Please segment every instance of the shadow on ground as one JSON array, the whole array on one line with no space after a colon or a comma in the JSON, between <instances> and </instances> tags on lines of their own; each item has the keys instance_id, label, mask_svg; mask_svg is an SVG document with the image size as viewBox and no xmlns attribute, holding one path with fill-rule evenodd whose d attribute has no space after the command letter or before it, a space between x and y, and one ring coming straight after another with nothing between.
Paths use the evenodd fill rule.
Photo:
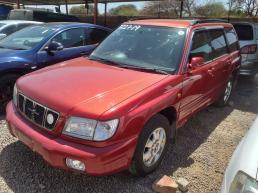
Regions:
<instances>
[{"instance_id":1,"label":"shadow on ground","mask_svg":"<svg viewBox=\"0 0 258 193\"><path fill-rule=\"evenodd\" d=\"M240 80L236 90L232 97L233 105L223 108L210 107L200 112L194 117L182 128L178 132L178 136L176 144L170 146L164 160L159 168L152 174L144 178L140 178L134 177L125 172L110 176L102 177L93 177L76 175L56 169L52 168L45 163L42 158L19 142L15 142L5 147L0 154L0 174L12 191L16 193L45 192L87 192L91 193L96 192L100 193L131 192L152 192L151 187L152 182L160 176L164 174L170 175L179 168L190 166L194 161L189 157L209 136L214 129L235 109L257 113L257 105L258 89L255 85L247 83L246 80Z\"/></svg>"}]
</instances>

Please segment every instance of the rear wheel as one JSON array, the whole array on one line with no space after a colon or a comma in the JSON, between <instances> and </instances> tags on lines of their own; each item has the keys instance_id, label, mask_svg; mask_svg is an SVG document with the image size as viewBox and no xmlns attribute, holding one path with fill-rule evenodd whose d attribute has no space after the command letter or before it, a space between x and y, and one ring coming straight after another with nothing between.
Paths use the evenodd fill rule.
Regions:
<instances>
[{"instance_id":1,"label":"rear wheel","mask_svg":"<svg viewBox=\"0 0 258 193\"><path fill-rule=\"evenodd\" d=\"M139 141L130 167L129 170L133 175L144 176L152 172L158 167L162 160L165 154L168 145L169 139L169 129L170 127L169 122L166 117L162 116L164 115L157 114L145 125L141 134L138 141Z\"/></svg>"},{"instance_id":2,"label":"rear wheel","mask_svg":"<svg viewBox=\"0 0 258 193\"><path fill-rule=\"evenodd\" d=\"M0 78L0 111L2 111L3 112L7 104L12 98L13 92L13 88L15 83L19 76L18 75L10 74L11 75L6 75Z\"/></svg>"},{"instance_id":3,"label":"rear wheel","mask_svg":"<svg viewBox=\"0 0 258 193\"><path fill-rule=\"evenodd\" d=\"M228 81L227 83L224 91L223 94L215 104L215 105L223 107L221 106L223 106L227 105L231 96L234 84L234 80L232 76Z\"/></svg>"}]
</instances>

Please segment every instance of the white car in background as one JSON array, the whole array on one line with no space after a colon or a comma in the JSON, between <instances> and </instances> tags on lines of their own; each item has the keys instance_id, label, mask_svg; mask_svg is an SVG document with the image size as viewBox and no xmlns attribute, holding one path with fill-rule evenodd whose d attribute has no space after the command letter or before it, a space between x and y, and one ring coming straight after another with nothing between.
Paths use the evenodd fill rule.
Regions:
<instances>
[{"instance_id":1,"label":"white car in background","mask_svg":"<svg viewBox=\"0 0 258 193\"><path fill-rule=\"evenodd\" d=\"M226 170L222 186L221 193L258 193L258 117L253 125L242 140L236 149Z\"/></svg>"},{"instance_id":2,"label":"white car in background","mask_svg":"<svg viewBox=\"0 0 258 193\"><path fill-rule=\"evenodd\" d=\"M16 20L0 20L0 40L13 33L22 29L31 25L42 24L41 22L30 21Z\"/></svg>"}]
</instances>

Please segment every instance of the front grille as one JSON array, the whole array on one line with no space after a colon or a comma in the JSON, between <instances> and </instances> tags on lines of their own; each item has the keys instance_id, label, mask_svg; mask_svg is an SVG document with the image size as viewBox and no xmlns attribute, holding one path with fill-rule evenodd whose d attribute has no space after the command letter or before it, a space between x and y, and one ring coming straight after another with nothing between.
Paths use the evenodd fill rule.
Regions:
<instances>
[{"instance_id":1,"label":"front grille","mask_svg":"<svg viewBox=\"0 0 258 193\"><path fill-rule=\"evenodd\" d=\"M59 117L59 113L56 112L42 105L19 93L18 96L18 108L24 117L33 123L39 126L49 130L53 130L55 127Z\"/></svg>"}]
</instances>

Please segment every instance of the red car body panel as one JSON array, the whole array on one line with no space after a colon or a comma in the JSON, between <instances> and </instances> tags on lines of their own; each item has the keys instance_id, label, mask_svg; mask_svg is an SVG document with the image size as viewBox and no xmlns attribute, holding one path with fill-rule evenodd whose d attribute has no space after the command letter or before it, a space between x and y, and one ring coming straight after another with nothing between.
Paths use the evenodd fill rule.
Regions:
<instances>
[{"instance_id":1,"label":"red car body panel","mask_svg":"<svg viewBox=\"0 0 258 193\"><path fill-rule=\"evenodd\" d=\"M229 24L200 24L192 26L190 21L174 20L145 20L141 21L131 21L125 24L151 25L188 28L183 58L178 71L176 75L168 75L130 70L107 65L84 58L80 58L61 63L24 76L17 81L17 87L23 94L44 105L61 113L61 115L56 127L53 131L46 131L31 124L19 115L11 102L7 108L7 120L10 126L11 133L40 154L53 166L68 169L64 161L66 157L76 158L86 163L86 173L93 175L103 175L113 173L128 168L132 159L139 135L146 122L154 115L165 109L172 109L175 114L176 128L180 127L196 112L214 102L223 92L227 81L232 73L240 63L240 55L239 51L222 57L188 73L187 69L188 61L188 54L190 47L192 34L195 29L218 25L226 27L233 27ZM76 138L61 134L68 116L86 117L97 120L111 120L119 117L119 126L114 136L104 142L95 142ZM25 135L29 140L29 145L18 133Z\"/></svg>"}]
</instances>

